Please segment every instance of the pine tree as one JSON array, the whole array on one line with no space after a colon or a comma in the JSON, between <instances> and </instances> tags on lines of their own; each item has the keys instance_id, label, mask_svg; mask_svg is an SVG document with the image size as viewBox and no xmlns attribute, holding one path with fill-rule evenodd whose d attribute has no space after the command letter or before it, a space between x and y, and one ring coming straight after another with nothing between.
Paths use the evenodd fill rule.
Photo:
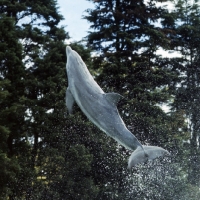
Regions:
<instances>
[{"instance_id":1,"label":"pine tree","mask_svg":"<svg viewBox=\"0 0 200 200\"><path fill-rule=\"evenodd\" d=\"M10 192L11 192L9 186L8 188L9 180L10 180L14 181L17 173L19 172L19 166L17 162L15 157L8 156L7 140L9 136L10 132L8 126L5 122L7 121L5 119L10 111L12 114L12 109L6 108L3 106L5 105L7 100L8 100L9 93L6 89L8 86L10 82L8 80L4 79L5 80L0 79L0 148L0 192L1 196L0 199L5 199Z\"/></svg>"},{"instance_id":2,"label":"pine tree","mask_svg":"<svg viewBox=\"0 0 200 200\"><path fill-rule=\"evenodd\" d=\"M24 87L23 80L25 73L25 69L23 64L21 60L22 56L22 46L19 42L17 37L13 19L1 13L0 18L0 24L1 28L0 33L0 74L0 108L1 112L0 117L0 135L1 139L0 152L0 166L1 170L0 181L1 188L0 191L0 195L2 199L6 199L7 195L12 193L11 189L9 185L11 181L15 182L18 173L20 169L20 166L16 158L20 150L18 149L25 150L26 148L26 144L23 139L25 136L22 125L24 124L24 117L23 112L25 111L21 103L21 99L24 94Z\"/></svg>"},{"instance_id":3,"label":"pine tree","mask_svg":"<svg viewBox=\"0 0 200 200\"><path fill-rule=\"evenodd\" d=\"M125 119L129 125L134 124L134 129L136 134L141 140L145 140L144 138L152 139L150 131L153 127L150 118L160 120L160 119L165 120L162 110L155 104L166 102L169 97L167 88L171 81L176 77L176 73L171 72L171 67L168 61L162 60L156 54L156 50L160 47L167 48L168 44L168 39L165 34L166 30L156 26L155 23L159 20L164 20L164 15L168 11L159 7L157 9L155 2L151 2L147 5L142 1L119 1L106 0L96 2L96 9L88 11L89 15L85 17L88 21L92 23L91 28L97 30L88 34L88 44L95 50L100 51L100 56L96 58L95 66L100 70L100 74L97 79L106 91L113 91L118 92L123 95L127 101L123 109ZM128 121L131 117L132 122ZM151 141L155 144L157 139L155 141ZM145 126L147 130L143 130ZM161 116L158 118L155 116Z\"/></svg>"},{"instance_id":4,"label":"pine tree","mask_svg":"<svg viewBox=\"0 0 200 200\"><path fill-rule=\"evenodd\" d=\"M174 32L175 24L175 20L165 8L157 6L156 1L150 1L148 2L140 0L136 1L104 0L100 1L95 1L95 10L88 10L88 15L84 17L91 23L91 31L88 36L88 46L98 53L94 60L94 69L96 69L96 80L107 93L113 91L119 93L125 97L118 106L124 120L128 127L140 141L144 144L156 145L164 147L168 146L169 150L173 150L176 145L174 142L175 138L181 133L180 128L184 127L184 117L180 114L181 118L177 119L178 113L167 115L162 110L159 105L166 103L172 98L172 89L179 79L179 74L171 60L162 58L155 53L161 47L165 49L171 48L171 37L177 33ZM122 196L130 192L130 181L121 194ZM121 169L123 182L129 176ZM113 187L113 192L115 192L117 187ZM127 153L122 147L122 152ZM115 148L113 145L111 148ZM135 194L138 192L135 190Z\"/></svg>"},{"instance_id":5,"label":"pine tree","mask_svg":"<svg viewBox=\"0 0 200 200\"><path fill-rule=\"evenodd\" d=\"M2 35L1 52L5 52L0 55L2 59L1 63L2 93L5 97L1 103L1 107L8 108L0 120L4 134L4 140L1 142L6 146L1 148L1 156L2 164L5 163L10 173L6 175L7 171L2 170L2 191L5 197L11 199L59 199L68 188L69 184L61 190L57 185L61 186L59 183L67 181L65 179L73 180L73 172L71 178L65 176L65 170L70 170L67 167L71 161L66 159L71 155L77 151L67 151L70 146L70 142L66 131L70 129L71 122L67 119L64 101L67 83L65 69L66 60L64 40L69 37L62 27L57 26L62 18L57 9L56 1L37 1L7 1L1 2L1 10L11 23L1 20L1 31ZM81 157L82 156L88 157L84 165L87 169L92 157L87 150L80 152L83 147L77 143ZM78 184L82 184L81 180L85 179L85 188L90 187L88 183L92 183L91 179L84 175ZM9 182L5 181L10 176ZM91 168L84 170L87 172ZM55 188L55 192L51 191ZM76 189L72 187L71 190Z\"/></svg>"},{"instance_id":6,"label":"pine tree","mask_svg":"<svg viewBox=\"0 0 200 200\"><path fill-rule=\"evenodd\" d=\"M187 152L189 152L189 157L185 158L189 161L187 163L188 177L188 182L194 185L199 185L199 168L200 164L199 151L199 142L198 142L200 126L199 125L199 91L199 53L200 51L199 46L199 42L200 20L199 9L198 1L191 2L187 1L176 1L177 23L177 37L174 39L173 44L176 48L182 55L182 65L177 66L177 68L181 73L181 80L175 94L176 96L175 101L173 105L175 110L182 110L186 117L188 124L188 131L192 137L188 137L189 143L186 147Z\"/></svg>"}]
</instances>

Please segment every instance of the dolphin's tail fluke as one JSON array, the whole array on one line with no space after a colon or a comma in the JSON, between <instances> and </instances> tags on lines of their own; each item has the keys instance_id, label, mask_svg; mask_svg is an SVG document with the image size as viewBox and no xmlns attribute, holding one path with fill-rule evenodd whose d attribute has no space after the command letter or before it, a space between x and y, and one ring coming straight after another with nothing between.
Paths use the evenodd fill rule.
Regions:
<instances>
[{"instance_id":1,"label":"dolphin's tail fluke","mask_svg":"<svg viewBox=\"0 0 200 200\"><path fill-rule=\"evenodd\" d=\"M158 157L162 157L166 155L170 155L170 153L166 150L160 147L154 146L143 146L143 148L138 147L131 155L128 161L128 169L130 169L136 165L141 163L145 163L145 162L153 160Z\"/></svg>"}]
</instances>

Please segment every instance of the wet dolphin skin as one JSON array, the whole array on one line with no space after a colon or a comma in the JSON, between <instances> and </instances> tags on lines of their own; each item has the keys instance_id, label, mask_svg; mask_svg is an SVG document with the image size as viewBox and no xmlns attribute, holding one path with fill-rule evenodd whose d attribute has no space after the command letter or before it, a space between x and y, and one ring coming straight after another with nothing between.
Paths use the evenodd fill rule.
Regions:
<instances>
[{"instance_id":1,"label":"wet dolphin skin","mask_svg":"<svg viewBox=\"0 0 200 200\"><path fill-rule=\"evenodd\" d=\"M129 168L133 166L138 163L144 162L149 159L155 158L164 154L158 152L167 151L158 147L144 146L144 149L142 145L137 139L127 128L119 114L116 105L122 97L122 96L116 93L105 93L96 82L93 78L82 59L77 52L71 49L68 45L66 48L67 58L67 65L66 65L68 80L68 87L66 93L66 103L69 113L72 114L73 110L73 105L75 101L82 111L88 118L94 124L109 136L128 149L136 152L136 154L132 153L131 157L129 159ZM134 159L138 161L133 162Z\"/></svg>"}]
</instances>

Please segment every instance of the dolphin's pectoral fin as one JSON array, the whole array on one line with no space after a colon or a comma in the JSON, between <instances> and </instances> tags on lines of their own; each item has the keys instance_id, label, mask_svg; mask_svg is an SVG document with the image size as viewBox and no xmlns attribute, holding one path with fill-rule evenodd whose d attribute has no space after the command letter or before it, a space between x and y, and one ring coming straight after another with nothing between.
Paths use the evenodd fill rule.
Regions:
<instances>
[{"instance_id":1,"label":"dolphin's pectoral fin","mask_svg":"<svg viewBox=\"0 0 200 200\"><path fill-rule=\"evenodd\" d=\"M66 105L70 115L71 113L72 115L73 110L73 106L75 101L73 96L69 88L69 86L66 91Z\"/></svg>"},{"instance_id":2,"label":"dolphin's pectoral fin","mask_svg":"<svg viewBox=\"0 0 200 200\"><path fill-rule=\"evenodd\" d=\"M115 105L123 98L123 96L117 93L108 93L104 94L106 99L111 103Z\"/></svg>"}]
</instances>

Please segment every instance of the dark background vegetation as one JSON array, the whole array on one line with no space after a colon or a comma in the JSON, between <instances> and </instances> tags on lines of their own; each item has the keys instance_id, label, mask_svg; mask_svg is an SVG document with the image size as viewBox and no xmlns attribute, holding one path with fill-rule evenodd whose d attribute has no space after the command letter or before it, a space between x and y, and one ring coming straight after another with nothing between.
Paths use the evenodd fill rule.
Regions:
<instances>
[{"instance_id":1,"label":"dark background vegetation","mask_svg":"<svg viewBox=\"0 0 200 200\"><path fill-rule=\"evenodd\" d=\"M0 0L0 200L21 200L90 199L115 199L192 200L200 200L200 151L199 147L200 123L200 9L198 0L191 1L181 0L171 1L175 8L170 11L162 6L157 6L160 1L128 0L105 0L93 1L96 8L87 11L85 18L92 26L84 42L73 42L70 46L80 54L98 83L107 92L117 92L125 97L118 105L119 111L129 130L133 132L142 144L160 146L170 151L171 156L133 168L131 173L127 171L127 162L130 152L107 136L92 124L88 120L76 106L74 116L69 116L65 104L65 93L67 85L65 43L69 36L64 27L60 27L59 22L64 18L59 14L56 0ZM163 58L156 53L159 48L172 51L177 50L183 57ZM162 110L163 104L170 108L167 113Z\"/></svg>"}]
</instances>

